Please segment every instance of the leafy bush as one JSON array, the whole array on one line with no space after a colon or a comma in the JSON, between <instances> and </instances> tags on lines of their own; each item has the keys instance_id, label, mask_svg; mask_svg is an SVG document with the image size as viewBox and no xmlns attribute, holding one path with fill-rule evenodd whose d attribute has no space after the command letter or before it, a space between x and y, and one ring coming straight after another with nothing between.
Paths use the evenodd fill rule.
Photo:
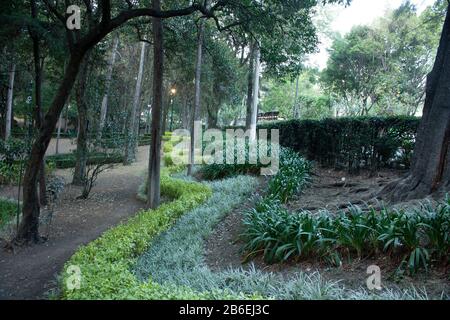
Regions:
<instances>
[{"instance_id":1,"label":"leafy bush","mask_svg":"<svg viewBox=\"0 0 450 320\"><path fill-rule=\"evenodd\" d=\"M138 141L138 145L140 146L144 146L152 144L151 143L151 135L149 134L145 134L141 136L140 136Z\"/></svg>"},{"instance_id":2,"label":"leafy bush","mask_svg":"<svg viewBox=\"0 0 450 320\"><path fill-rule=\"evenodd\" d=\"M373 209L369 212L363 212L359 207L351 207L349 212L341 212L336 215L330 212L324 211L317 215L313 215L308 212L300 212L290 213L278 203L265 200L255 208L245 213L244 223L245 227L244 235L246 242L245 249L252 255L262 252L268 262L284 261L292 257L305 258L312 254L321 257L328 257L336 253L355 253L359 258L369 256L382 251L387 251L392 255L397 255L403 258L401 267L406 266L411 274L415 273L421 267L427 269L432 257L441 260L448 255L450 248L450 197L434 206L426 203L411 211L383 209L380 213Z\"/></svg>"},{"instance_id":3,"label":"leafy bush","mask_svg":"<svg viewBox=\"0 0 450 320\"><path fill-rule=\"evenodd\" d=\"M259 174L261 169L268 166L261 163L259 147L260 149L259 143L256 147L255 154L256 152L256 161L250 161L251 157L249 144L248 140L242 141L235 139L234 148L227 148L225 139L222 148L223 163L215 163L203 165L199 171L200 175L206 180L217 180L247 174ZM232 152L234 156L233 163L227 163L227 152ZM267 153L272 154L271 148L270 144ZM244 147L242 148L238 148L240 141ZM243 159L245 161L239 161L239 159ZM205 148L206 144L202 147Z\"/></svg>"},{"instance_id":4,"label":"leafy bush","mask_svg":"<svg viewBox=\"0 0 450 320\"><path fill-rule=\"evenodd\" d=\"M19 181L21 173L21 167L20 163L15 163L9 164L6 162L0 162L0 184L17 184Z\"/></svg>"},{"instance_id":5,"label":"leafy bush","mask_svg":"<svg viewBox=\"0 0 450 320\"><path fill-rule=\"evenodd\" d=\"M9 222L13 219L17 212L17 203L14 201L6 199L0 198L0 230Z\"/></svg>"},{"instance_id":6,"label":"leafy bush","mask_svg":"<svg viewBox=\"0 0 450 320\"><path fill-rule=\"evenodd\" d=\"M25 139L19 139L11 138L6 141L0 139L0 159L3 163L12 164L18 161L25 159L28 153L30 148Z\"/></svg>"},{"instance_id":7,"label":"leafy bush","mask_svg":"<svg viewBox=\"0 0 450 320\"><path fill-rule=\"evenodd\" d=\"M311 167L310 163L301 157L295 152L287 148L282 148L280 154L280 158L279 171L270 181L268 186L270 197L278 199L283 202L285 202L290 199L293 195L298 193L303 186L308 182Z\"/></svg>"},{"instance_id":8,"label":"leafy bush","mask_svg":"<svg viewBox=\"0 0 450 320\"><path fill-rule=\"evenodd\" d=\"M71 168L75 167L76 163L76 153L69 153L67 154L62 154L47 156L46 159L47 163L53 163L55 167L60 169ZM92 165L103 163L119 163L123 162L123 155L116 153L102 153L97 152L89 154L87 164Z\"/></svg>"},{"instance_id":9,"label":"leafy bush","mask_svg":"<svg viewBox=\"0 0 450 320\"><path fill-rule=\"evenodd\" d=\"M375 169L388 166L400 166L405 168L409 167L417 130L421 118L399 116L395 117L359 117L316 120L295 120L266 123L259 125L259 129L274 129L279 129L280 139L280 145L294 150L304 155L310 160L314 160L322 165L337 168L345 168L351 171L355 171L361 168Z\"/></svg>"}]
</instances>

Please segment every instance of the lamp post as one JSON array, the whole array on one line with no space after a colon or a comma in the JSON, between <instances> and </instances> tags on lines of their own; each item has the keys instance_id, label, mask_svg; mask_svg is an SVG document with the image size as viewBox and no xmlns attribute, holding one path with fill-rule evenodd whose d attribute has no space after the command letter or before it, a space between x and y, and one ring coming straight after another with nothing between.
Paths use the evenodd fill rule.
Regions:
<instances>
[{"instance_id":1,"label":"lamp post","mask_svg":"<svg viewBox=\"0 0 450 320\"><path fill-rule=\"evenodd\" d=\"M171 111L170 126L170 130L172 133L173 127L173 117L174 107L173 102L176 92L176 88L173 88L170 90L171 98L170 102L171 106Z\"/></svg>"}]
</instances>

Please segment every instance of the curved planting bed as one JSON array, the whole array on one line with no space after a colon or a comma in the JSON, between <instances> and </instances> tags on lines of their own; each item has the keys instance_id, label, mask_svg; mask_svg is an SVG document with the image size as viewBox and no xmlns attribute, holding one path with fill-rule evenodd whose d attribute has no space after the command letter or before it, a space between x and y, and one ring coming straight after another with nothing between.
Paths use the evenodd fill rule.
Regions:
<instances>
[{"instance_id":1,"label":"curved planting bed","mask_svg":"<svg viewBox=\"0 0 450 320\"><path fill-rule=\"evenodd\" d=\"M173 201L162 205L156 210L141 211L126 223L106 232L103 236L82 248L66 263L63 279L63 298L68 299L248 299L257 298L280 299L413 299L426 298L426 294L419 293L415 290L403 291L384 290L383 292L372 294L363 289L353 290L346 289L337 283L324 280L319 273L310 274L299 272L288 279L279 274L263 272L251 267L245 270L241 268L215 272L210 269L205 261L205 239L209 236L220 221L235 208L245 202L258 185L258 179L250 176L237 176L224 180L200 184L181 177L177 179L169 176L178 170L171 168L163 172L161 183L162 193ZM280 204L285 202L294 194L300 191L308 181L309 173L309 163L290 150L281 150L280 172L269 181L267 199ZM66 283L71 280L72 275L66 272L73 270L73 265L81 270L80 287L72 290L67 289ZM141 198L146 194L141 187ZM255 242L256 248L261 244Z\"/></svg>"},{"instance_id":2,"label":"curved planting bed","mask_svg":"<svg viewBox=\"0 0 450 320\"><path fill-rule=\"evenodd\" d=\"M99 238L86 246L80 248L66 264L64 269L62 281L63 298L68 299L153 299L202 298L188 288L173 288L160 285L150 281L145 283L140 282L131 271L138 257L148 248L153 238L170 227L182 214L204 202L211 196L211 189L204 185L170 178L167 172L162 174L161 185L163 192L176 200L165 204L154 210L142 211L127 222L108 231ZM71 275L68 271L72 270L71 266L78 267L81 272L81 278L80 289L68 290L66 284L70 279Z\"/></svg>"}]
</instances>

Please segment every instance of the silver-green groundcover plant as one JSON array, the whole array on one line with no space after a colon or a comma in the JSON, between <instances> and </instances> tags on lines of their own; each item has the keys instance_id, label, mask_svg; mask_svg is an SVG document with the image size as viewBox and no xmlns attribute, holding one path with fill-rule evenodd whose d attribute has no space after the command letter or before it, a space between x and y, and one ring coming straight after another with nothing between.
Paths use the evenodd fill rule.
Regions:
<instances>
[{"instance_id":1,"label":"silver-green groundcover plant","mask_svg":"<svg viewBox=\"0 0 450 320\"><path fill-rule=\"evenodd\" d=\"M268 299L284 299L288 300L311 299L429 299L426 292L417 290L413 287L409 290L400 290L384 289L379 292L369 292L362 287L358 290L347 289L338 283L324 280L318 272L310 274L299 272L287 279L278 274L262 272L251 265L248 269L241 268L215 272L209 269L205 261L205 245L204 241L212 232L217 224L238 205L242 204L256 187L258 183L256 178L247 176L239 176L230 179L208 183L213 190L213 196L203 205L187 213L168 231L154 239L148 251L140 257L134 271L140 280L146 281L149 277L160 284L189 287L200 292L217 292L217 299L221 298L221 292L228 292L232 294L243 293L247 295L259 294Z\"/></svg>"}]
</instances>

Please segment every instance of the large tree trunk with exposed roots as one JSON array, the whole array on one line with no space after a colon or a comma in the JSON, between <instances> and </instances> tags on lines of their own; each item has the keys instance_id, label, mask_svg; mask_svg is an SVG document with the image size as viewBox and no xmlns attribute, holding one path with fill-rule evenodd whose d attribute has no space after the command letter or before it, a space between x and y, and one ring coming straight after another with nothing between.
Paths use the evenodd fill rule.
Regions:
<instances>
[{"instance_id":1,"label":"large tree trunk with exposed roots","mask_svg":"<svg viewBox=\"0 0 450 320\"><path fill-rule=\"evenodd\" d=\"M413 157L411 170L406 177L390 184L381 191L380 197L393 201L399 201L422 198L432 194L439 195L450 190L450 14L448 9L434 67L427 79L426 96L422 120L419 127L416 140L416 145Z\"/></svg>"}]
</instances>

